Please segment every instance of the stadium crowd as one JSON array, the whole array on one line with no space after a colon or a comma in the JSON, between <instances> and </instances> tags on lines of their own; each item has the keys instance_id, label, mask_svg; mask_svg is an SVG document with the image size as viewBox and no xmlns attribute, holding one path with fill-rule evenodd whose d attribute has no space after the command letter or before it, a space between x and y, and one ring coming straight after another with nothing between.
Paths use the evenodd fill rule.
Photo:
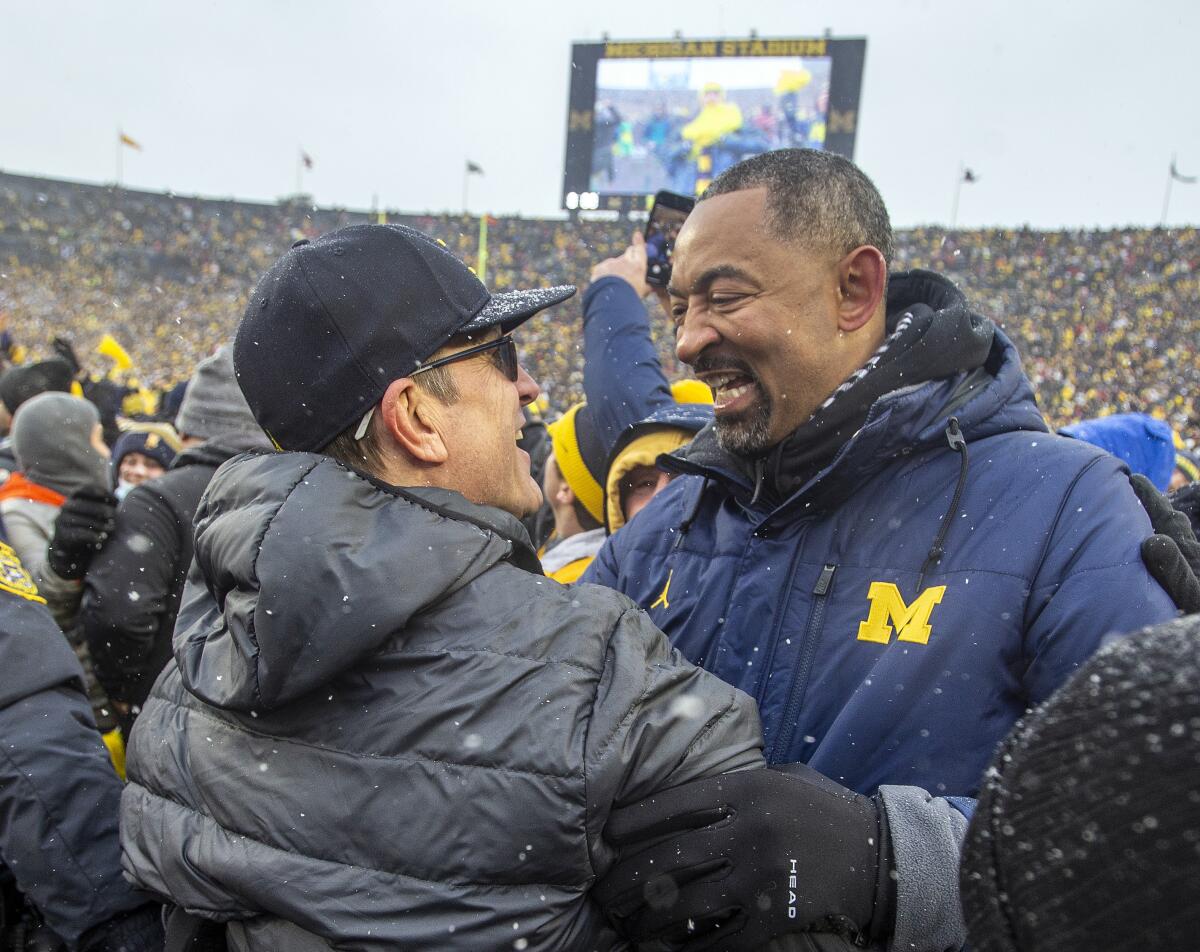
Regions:
<instances>
[{"instance_id":1,"label":"stadium crowd","mask_svg":"<svg viewBox=\"0 0 1200 952\"><path fill-rule=\"evenodd\" d=\"M141 381L169 389L234 328L255 277L294 240L378 217L287 202L265 205L136 192L0 175L0 312L30 353L48 355L51 336L72 337L81 356L89 354L105 333L110 333L130 352ZM1200 419L1195 395L1200 378L1200 233L1195 229L1049 232L1005 229L959 231L919 228L897 232L895 268L928 268L948 275L1017 342L1044 415L1055 425L1120 411L1161 414L1190 442ZM487 283L498 291L540 283L583 285L594 262L620 252L630 239L627 223L491 218L488 239ZM579 304L571 303L522 341L524 355L555 415L582 397L582 352L578 338ZM478 261L479 220L470 216L387 214L387 220L416 228L445 242L451 251L472 265ZM653 324L660 358L669 377L680 375L665 315L655 310Z\"/></svg>"},{"instance_id":2,"label":"stadium crowd","mask_svg":"<svg viewBox=\"0 0 1200 952\"><path fill-rule=\"evenodd\" d=\"M737 162L714 180L680 231L673 292L654 300L643 239L619 222L488 219L485 267L478 218L239 204L0 175L0 952L202 952L396 948L840 952L1182 947L1198 929L1200 681L1200 464L1188 449L1200 425L1200 242L1196 231L891 230L883 197L852 162L822 151L784 149Z\"/></svg>"}]
</instances>

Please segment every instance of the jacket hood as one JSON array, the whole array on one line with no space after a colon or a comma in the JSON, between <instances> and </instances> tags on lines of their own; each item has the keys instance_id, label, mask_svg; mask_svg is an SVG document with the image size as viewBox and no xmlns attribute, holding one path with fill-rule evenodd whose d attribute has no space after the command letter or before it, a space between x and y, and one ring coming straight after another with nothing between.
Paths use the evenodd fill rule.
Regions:
<instances>
[{"instance_id":1,"label":"jacket hood","mask_svg":"<svg viewBox=\"0 0 1200 952\"><path fill-rule=\"evenodd\" d=\"M621 528L627 521L621 502L621 482L632 469L641 466L653 466L661 455L671 453L692 440L697 433L713 420L713 404L691 403L665 405L650 413L645 419L626 428L614 447L606 467L605 492L605 530L611 534Z\"/></svg>"},{"instance_id":2,"label":"jacket hood","mask_svg":"<svg viewBox=\"0 0 1200 952\"><path fill-rule=\"evenodd\" d=\"M900 366L911 383L890 389L873 399L854 427L845 431L813 477L791 487L785 498L816 482L822 482L821 498L842 499L896 456L933 448L950 449L945 432L949 417L956 416L967 443L1012 430L1047 431L1013 342L988 319L971 310L961 290L937 273L916 270L890 276L888 331L897 327L897 318L913 316L909 333L894 338L902 350L890 364L853 374L812 418L780 445L797 443L797 436L827 408L851 395L874 375ZM726 453L718 444L712 424L700 432L692 443L661 462L670 471L700 475L722 482L739 493L754 493L753 462ZM771 461L783 470L777 480L786 485L789 466L804 448L792 446Z\"/></svg>"},{"instance_id":3,"label":"jacket hood","mask_svg":"<svg viewBox=\"0 0 1200 952\"><path fill-rule=\"evenodd\" d=\"M398 489L378 484L326 457L305 453L274 453L233 458L214 477L196 513L195 559L204 586L189 581L177 623L174 653L186 688L213 706L243 711L268 710L315 690L402 633L413 616L466 585L503 559L538 573L536 557L518 520L496 509L471 504L456 492L439 489Z\"/></svg>"},{"instance_id":4,"label":"jacket hood","mask_svg":"<svg viewBox=\"0 0 1200 952\"><path fill-rule=\"evenodd\" d=\"M714 417L714 409L712 404L696 403L673 403L658 407L637 423L632 424L624 430L614 445L609 457L608 465L609 469L629 444L645 434L663 429L677 429L693 435L699 432L712 422Z\"/></svg>"},{"instance_id":5,"label":"jacket hood","mask_svg":"<svg viewBox=\"0 0 1200 952\"><path fill-rule=\"evenodd\" d=\"M100 423L99 413L93 404L64 393L48 392L34 397L22 404L14 417L12 429L15 453L22 470L31 481L66 496L85 488L108 489L108 461L91 443L93 429Z\"/></svg>"}]
</instances>

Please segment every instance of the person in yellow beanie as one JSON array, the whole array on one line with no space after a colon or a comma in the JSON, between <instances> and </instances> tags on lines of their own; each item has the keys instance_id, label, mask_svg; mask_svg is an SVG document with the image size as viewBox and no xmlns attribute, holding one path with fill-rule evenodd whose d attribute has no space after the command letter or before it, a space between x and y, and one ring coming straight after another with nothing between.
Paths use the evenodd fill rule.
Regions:
<instances>
[{"instance_id":1,"label":"person in yellow beanie","mask_svg":"<svg viewBox=\"0 0 1200 952\"><path fill-rule=\"evenodd\" d=\"M579 578L605 540L604 519L604 501L605 449L586 403L575 405L548 427L553 451L547 460L543 484L544 496L553 514L555 530L539 555L545 575L566 585Z\"/></svg>"}]
</instances>

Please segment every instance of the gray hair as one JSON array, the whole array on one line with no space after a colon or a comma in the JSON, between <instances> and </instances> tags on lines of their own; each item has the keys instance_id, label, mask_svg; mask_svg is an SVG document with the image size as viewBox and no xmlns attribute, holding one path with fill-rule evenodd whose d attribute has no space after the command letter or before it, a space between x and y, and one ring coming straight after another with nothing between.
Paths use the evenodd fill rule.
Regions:
<instances>
[{"instance_id":1,"label":"gray hair","mask_svg":"<svg viewBox=\"0 0 1200 952\"><path fill-rule=\"evenodd\" d=\"M766 188L766 224L771 233L783 240L831 249L841 257L862 244L876 247L889 264L894 254L893 234L886 206L872 181L852 162L833 153L808 149L785 149L759 154L736 164L719 175L701 196L700 201L732 192L758 188Z\"/></svg>"}]
</instances>

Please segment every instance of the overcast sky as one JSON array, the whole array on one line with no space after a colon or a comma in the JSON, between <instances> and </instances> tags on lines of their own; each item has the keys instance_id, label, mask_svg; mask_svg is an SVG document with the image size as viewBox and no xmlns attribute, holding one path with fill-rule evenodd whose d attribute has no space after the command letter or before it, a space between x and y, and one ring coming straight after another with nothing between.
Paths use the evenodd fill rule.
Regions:
<instances>
[{"instance_id":1,"label":"overcast sky","mask_svg":"<svg viewBox=\"0 0 1200 952\"><path fill-rule=\"evenodd\" d=\"M1185 174L1200 174L1200 55L1200 4L1194 0L796 0L683 0L679 2L544 0L409 2L405 0L87 0L0 0L0 170L100 182L114 180L117 125L145 146L124 154L124 181L134 187L271 201L295 190L298 148L303 147L316 162L302 183L320 204L404 209L456 209L461 205L462 165L468 156L487 172L471 180L471 209L556 215L560 196L571 41L670 37L771 36L865 36L868 41L855 160L876 180L898 226L947 222L960 161L980 179L962 190L959 225L1105 226L1158 224L1171 154ZM1200 185L1175 185L1168 222L1200 224Z\"/></svg>"}]
</instances>

